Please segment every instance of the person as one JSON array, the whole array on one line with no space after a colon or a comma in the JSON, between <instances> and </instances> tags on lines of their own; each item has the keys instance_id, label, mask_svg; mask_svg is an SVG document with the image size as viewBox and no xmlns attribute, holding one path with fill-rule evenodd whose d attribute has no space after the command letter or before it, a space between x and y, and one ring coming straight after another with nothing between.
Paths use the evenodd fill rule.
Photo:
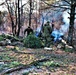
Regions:
<instances>
[{"instance_id":1,"label":"person","mask_svg":"<svg viewBox=\"0 0 76 75\"><path fill-rule=\"evenodd\" d=\"M42 31L42 35L45 41L45 46L48 47L50 46L50 40L51 42L50 35L52 31L52 27L51 29L50 22L48 20L47 22L43 27Z\"/></svg>"},{"instance_id":2,"label":"person","mask_svg":"<svg viewBox=\"0 0 76 75\"><path fill-rule=\"evenodd\" d=\"M35 36L37 37L41 37L41 26L38 26L35 32Z\"/></svg>"},{"instance_id":3,"label":"person","mask_svg":"<svg viewBox=\"0 0 76 75\"><path fill-rule=\"evenodd\" d=\"M27 36L31 34L33 34L33 29L29 26L27 26L29 27L24 30L24 35L27 31Z\"/></svg>"},{"instance_id":4,"label":"person","mask_svg":"<svg viewBox=\"0 0 76 75\"><path fill-rule=\"evenodd\" d=\"M54 29L54 20L52 20L51 26L52 28L52 32Z\"/></svg>"},{"instance_id":5,"label":"person","mask_svg":"<svg viewBox=\"0 0 76 75\"><path fill-rule=\"evenodd\" d=\"M56 20L54 24L54 28L51 34L51 38L52 36L55 44L56 43L62 40L62 39L64 35L62 31L60 30L61 26L61 21L60 20Z\"/></svg>"},{"instance_id":6,"label":"person","mask_svg":"<svg viewBox=\"0 0 76 75\"><path fill-rule=\"evenodd\" d=\"M60 30L55 29L52 33L51 35L54 39L54 41L55 43L61 41L64 35Z\"/></svg>"}]
</instances>

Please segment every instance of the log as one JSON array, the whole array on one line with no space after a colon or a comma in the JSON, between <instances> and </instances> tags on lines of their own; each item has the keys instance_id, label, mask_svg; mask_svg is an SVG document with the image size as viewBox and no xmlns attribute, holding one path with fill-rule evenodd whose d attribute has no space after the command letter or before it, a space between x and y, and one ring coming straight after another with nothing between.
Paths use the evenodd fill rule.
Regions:
<instances>
[{"instance_id":1,"label":"log","mask_svg":"<svg viewBox=\"0 0 76 75\"><path fill-rule=\"evenodd\" d=\"M30 68L33 64L34 65L39 62L42 62L50 60L49 56L48 58L44 58L39 60L37 60L27 65L20 66L15 68L13 68L6 70L1 73L0 74L1 75L8 74L13 72L18 71L22 69Z\"/></svg>"}]
</instances>

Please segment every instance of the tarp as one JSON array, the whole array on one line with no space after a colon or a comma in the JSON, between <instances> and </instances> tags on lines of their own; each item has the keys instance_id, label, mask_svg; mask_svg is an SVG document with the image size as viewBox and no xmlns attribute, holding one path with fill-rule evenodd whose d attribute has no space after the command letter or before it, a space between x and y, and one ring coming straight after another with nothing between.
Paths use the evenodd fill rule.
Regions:
<instances>
[{"instance_id":1,"label":"tarp","mask_svg":"<svg viewBox=\"0 0 76 75\"><path fill-rule=\"evenodd\" d=\"M63 33L58 30L54 30L51 34L51 36L55 37L54 38L54 42L58 41L62 39Z\"/></svg>"}]
</instances>

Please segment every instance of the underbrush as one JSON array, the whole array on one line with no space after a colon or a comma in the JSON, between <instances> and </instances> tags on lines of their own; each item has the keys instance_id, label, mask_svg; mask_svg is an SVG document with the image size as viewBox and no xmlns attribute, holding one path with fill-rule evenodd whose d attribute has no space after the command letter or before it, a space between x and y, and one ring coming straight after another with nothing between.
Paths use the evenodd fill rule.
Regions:
<instances>
[{"instance_id":1,"label":"underbrush","mask_svg":"<svg viewBox=\"0 0 76 75\"><path fill-rule=\"evenodd\" d=\"M42 43L40 39L40 38L37 37L31 34L31 35L28 36L24 38L24 46L28 48L41 48L42 47Z\"/></svg>"}]
</instances>

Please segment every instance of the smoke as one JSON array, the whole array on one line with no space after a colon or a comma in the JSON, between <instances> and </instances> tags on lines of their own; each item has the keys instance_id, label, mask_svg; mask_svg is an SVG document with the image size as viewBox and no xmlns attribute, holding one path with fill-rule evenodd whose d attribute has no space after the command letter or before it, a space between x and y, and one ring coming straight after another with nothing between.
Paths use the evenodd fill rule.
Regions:
<instances>
[{"instance_id":1,"label":"smoke","mask_svg":"<svg viewBox=\"0 0 76 75\"><path fill-rule=\"evenodd\" d=\"M64 34L68 32L69 30L69 22L70 22L69 18L70 16L68 12L66 11L65 10L62 14L64 24L61 26L61 30Z\"/></svg>"},{"instance_id":2,"label":"smoke","mask_svg":"<svg viewBox=\"0 0 76 75\"><path fill-rule=\"evenodd\" d=\"M70 20L69 19L70 16L67 11L64 11L62 15L63 19L63 22L68 25L69 25Z\"/></svg>"}]
</instances>

